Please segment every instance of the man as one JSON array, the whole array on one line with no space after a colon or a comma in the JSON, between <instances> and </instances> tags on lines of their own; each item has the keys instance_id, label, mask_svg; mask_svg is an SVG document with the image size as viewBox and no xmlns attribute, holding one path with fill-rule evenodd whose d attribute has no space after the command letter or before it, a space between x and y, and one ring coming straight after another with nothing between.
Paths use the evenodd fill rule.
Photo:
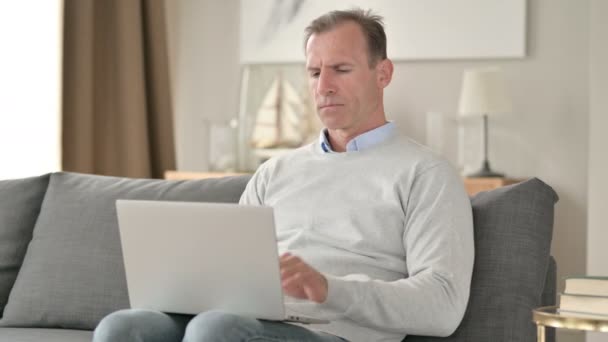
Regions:
<instances>
[{"instance_id":1,"label":"man","mask_svg":"<svg viewBox=\"0 0 608 342\"><path fill-rule=\"evenodd\" d=\"M142 341L179 341L186 322L184 341L284 341L401 341L406 334L448 336L457 328L463 316L468 299L474 252L470 203L459 178L448 163L414 142L397 134L394 124L386 120L383 103L383 89L392 81L393 65L386 55L386 40L380 17L358 10L331 12L314 20L306 30L305 45L306 63L311 93L314 97L320 119L326 128L321 132L319 141L267 162L260 167L247 185L240 202L249 205L266 205L274 207L279 247L282 284L289 313L330 320L331 324L303 326L257 320L214 311L200 314L188 322L188 318L133 310L114 313L103 320L95 335L96 341L121 341L117 335L146 337Z\"/></svg>"}]
</instances>

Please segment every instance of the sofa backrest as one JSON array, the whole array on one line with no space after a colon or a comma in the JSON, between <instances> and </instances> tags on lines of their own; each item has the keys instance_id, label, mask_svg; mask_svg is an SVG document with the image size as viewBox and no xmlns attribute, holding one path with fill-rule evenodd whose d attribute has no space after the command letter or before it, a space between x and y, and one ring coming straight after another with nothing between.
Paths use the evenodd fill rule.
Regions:
<instances>
[{"instance_id":1,"label":"sofa backrest","mask_svg":"<svg viewBox=\"0 0 608 342\"><path fill-rule=\"evenodd\" d=\"M24 260L6 305L0 325L24 327L55 327L79 329L93 329L104 316L116 310L129 307L115 207L115 199L135 199L189 201L237 202L249 178L244 176L202 180L174 181L120 178L70 173L55 173L51 176Z\"/></svg>"},{"instance_id":2,"label":"sofa backrest","mask_svg":"<svg viewBox=\"0 0 608 342\"><path fill-rule=\"evenodd\" d=\"M23 264L9 298L0 325L93 329L102 317L111 312L128 306L126 287L114 202L118 198L196 201L237 202L248 180L249 176L187 181L174 181L131 179L67 173L56 173L49 176L26 180L22 183L0 183L0 238L7 225L22 229L27 240L33 235ZM531 308L555 302L555 263L549 256L552 233L554 204L558 197L551 188L538 179L532 179L521 183L479 194L471 199L474 217L476 256L470 300L463 322L452 336L445 338L409 336L404 341L529 341L534 340L535 329L531 319ZM26 220L7 220L7 212L13 211ZM21 263L22 256L13 265L13 274ZM16 190L24 196L11 201ZM40 214L34 228L34 222L41 203ZM0 248L0 266L3 258L4 248ZM0 280L4 270L0 267Z\"/></svg>"}]
</instances>

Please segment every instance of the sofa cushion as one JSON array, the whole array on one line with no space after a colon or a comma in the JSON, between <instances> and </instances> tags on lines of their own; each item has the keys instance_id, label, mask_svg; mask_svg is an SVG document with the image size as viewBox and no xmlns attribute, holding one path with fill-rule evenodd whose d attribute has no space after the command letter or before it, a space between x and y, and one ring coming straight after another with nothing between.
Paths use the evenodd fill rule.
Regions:
<instances>
[{"instance_id":1,"label":"sofa cushion","mask_svg":"<svg viewBox=\"0 0 608 342\"><path fill-rule=\"evenodd\" d=\"M49 174L44 176L27 178L15 180L6 180L0 181L0 318L10 292L19 271L29 243L32 237L32 233L49 180Z\"/></svg>"},{"instance_id":2,"label":"sofa cushion","mask_svg":"<svg viewBox=\"0 0 608 342\"><path fill-rule=\"evenodd\" d=\"M248 176L230 177L218 179L175 181L131 179L68 173L56 173L51 175L50 181L25 259L9 298L1 325L12 326L60 327L78 329L94 329L100 319L109 313L129 306L115 207L115 199L137 199L227 202L237 202L248 180Z\"/></svg>"},{"instance_id":3,"label":"sofa cushion","mask_svg":"<svg viewBox=\"0 0 608 342\"><path fill-rule=\"evenodd\" d=\"M495 340L500 341L535 341L536 330L532 320L531 310L542 305L543 301L542 295L546 280L553 227L554 204L559 199L553 189L538 179L534 178L517 184L478 194L471 199L474 217L475 247L475 261L469 302L464 318L456 332L447 338L408 336L404 341L466 341L471 342Z\"/></svg>"},{"instance_id":4,"label":"sofa cushion","mask_svg":"<svg viewBox=\"0 0 608 342\"><path fill-rule=\"evenodd\" d=\"M88 342L92 340L93 335L92 331L61 329L47 329L25 328L0 328L0 341L21 342Z\"/></svg>"}]
</instances>

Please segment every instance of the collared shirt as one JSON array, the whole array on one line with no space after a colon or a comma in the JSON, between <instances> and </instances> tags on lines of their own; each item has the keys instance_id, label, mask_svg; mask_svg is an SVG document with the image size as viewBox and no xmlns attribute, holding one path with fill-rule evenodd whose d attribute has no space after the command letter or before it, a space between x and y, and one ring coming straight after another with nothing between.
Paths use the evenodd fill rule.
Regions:
<instances>
[{"instance_id":1,"label":"collared shirt","mask_svg":"<svg viewBox=\"0 0 608 342\"><path fill-rule=\"evenodd\" d=\"M346 146L346 152L356 151L360 151L374 146L385 141L394 135L395 125L393 122L386 122L388 123L359 135L348 142ZM329 153L336 153L331 147L331 145L327 136L327 128L324 128L321 132L319 138L319 142L324 152Z\"/></svg>"}]
</instances>

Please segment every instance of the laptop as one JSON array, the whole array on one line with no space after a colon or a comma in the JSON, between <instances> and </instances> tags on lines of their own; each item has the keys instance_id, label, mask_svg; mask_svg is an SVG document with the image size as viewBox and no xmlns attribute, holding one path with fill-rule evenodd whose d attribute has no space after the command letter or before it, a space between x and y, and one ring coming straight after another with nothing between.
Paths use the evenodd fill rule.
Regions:
<instances>
[{"instance_id":1,"label":"laptop","mask_svg":"<svg viewBox=\"0 0 608 342\"><path fill-rule=\"evenodd\" d=\"M213 309L266 320L289 321L308 324L322 324L328 321L298 316L286 316L280 278L278 254L273 211L271 207L219 203L125 200L116 200L116 206L129 298L131 307L183 314L196 314Z\"/></svg>"}]
</instances>

